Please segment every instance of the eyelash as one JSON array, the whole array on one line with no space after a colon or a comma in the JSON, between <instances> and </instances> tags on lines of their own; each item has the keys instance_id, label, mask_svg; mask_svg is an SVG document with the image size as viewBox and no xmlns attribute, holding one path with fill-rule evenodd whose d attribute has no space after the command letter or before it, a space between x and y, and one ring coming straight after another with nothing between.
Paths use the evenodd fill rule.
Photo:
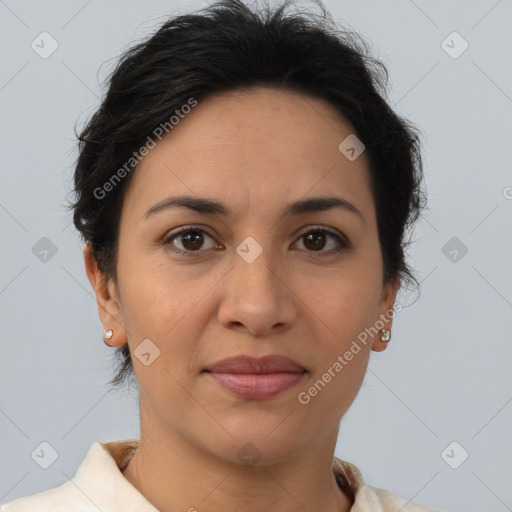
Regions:
<instances>
[{"instance_id":1,"label":"eyelash","mask_svg":"<svg viewBox=\"0 0 512 512\"><path fill-rule=\"evenodd\" d=\"M312 251L307 251L314 257L321 258L340 253L352 246L349 241L336 233L322 226L316 226L299 235L298 240L307 235L314 233L323 232L327 233L335 239L338 245L337 248L327 251L322 251L318 252ZM190 226L186 226L171 234L162 241L163 245L170 245L170 250L180 255L187 257L198 257L203 250L191 251L185 251L178 248L171 244L171 241L181 235L191 232L200 232L204 233L213 239L213 237L203 229Z\"/></svg>"}]
</instances>

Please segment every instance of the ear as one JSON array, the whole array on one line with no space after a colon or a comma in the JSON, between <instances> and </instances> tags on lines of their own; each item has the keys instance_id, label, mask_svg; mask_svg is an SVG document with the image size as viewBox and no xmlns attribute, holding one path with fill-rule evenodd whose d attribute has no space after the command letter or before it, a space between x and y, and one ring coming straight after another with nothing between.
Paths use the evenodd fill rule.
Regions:
<instances>
[{"instance_id":1,"label":"ear","mask_svg":"<svg viewBox=\"0 0 512 512\"><path fill-rule=\"evenodd\" d=\"M396 295L400 286L400 275L395 280L384 285L381 296L381 300L378 311L379 315L375 322L379 320L385 324L382 328L391 331L394 314L394 306ZM372 350L379 352L385 350L387 347L388 342L382 341L380 332L373 338Z\"/></svg>"},{"instance_id":2,"label":"ear","mask_svg":"<svg viewBox=\"0 0 512 512\"><path fill-rule=\"evenodd\" d=\"M112 329L114 335L108 340L104 340L107 345L112 346L121 346L127 343L121 308L119 304L118 291L112 278L107 279L99 269L90 243L86 243L84 250L84 259L87 276L96 294L99 315L101 319L104 330Z\"/></svg>"}]
</instances>

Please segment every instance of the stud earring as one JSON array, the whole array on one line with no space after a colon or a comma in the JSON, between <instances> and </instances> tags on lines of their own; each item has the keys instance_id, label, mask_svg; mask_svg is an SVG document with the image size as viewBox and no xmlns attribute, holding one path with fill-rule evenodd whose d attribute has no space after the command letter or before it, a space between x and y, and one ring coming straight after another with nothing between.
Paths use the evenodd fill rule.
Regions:
<instances>
[{"instance_id":1,"label":"stud earring","mask_svg":"<svg viewBox=\"0 0 512 512\"><path fill-rule=\"evenodd\" d=\"M111 329L104 331L104 339L108 340L112 338L113 334L113 330Z\"/></svg>"},{"instance_id":2,"label":"stud earring","mask_svg":"<svg viewBox=\"0 0 512 512\"><path fill-rule=\"evenodd\" d=\"M390 339L390 330L382 329L381 332L381 340L385 342L388 342Z\"/></svg>"}]
</instances>

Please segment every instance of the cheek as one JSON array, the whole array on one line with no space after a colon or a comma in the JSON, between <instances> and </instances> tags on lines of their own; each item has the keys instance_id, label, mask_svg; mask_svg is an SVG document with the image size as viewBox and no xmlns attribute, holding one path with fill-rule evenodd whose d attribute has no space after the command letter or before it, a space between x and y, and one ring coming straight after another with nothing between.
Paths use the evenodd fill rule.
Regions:
<instances>
[{"instance_id":1,"label":"cheek","mask_svg":"<svg viewBox=\"0 0 512 512\"><path fill-rule=\"evenodd\" d=\"M197 301L193 298L198 294L182 274L176 271L172 272L168 264L163 264L161 259L136 256L132 253L131 257L123 256L118 263L121 292L123 299L123 314L128 325L130 325L133 331L140 332L146 330L161 336L187 314L188 309Z\"/></svg>"},{"instance_id":2,"label":"cheek","mask_svg":"<svg viewBox=\"0 0 512 512\"><path fill-rule=\"evenodd\" d=\"M350 338L356 335L373 321L377 310L380 289L376 284L376 278L366 269L354 266L348 267L330 276L328 280L306 283L301 296L307 297L306 303L309 309L317 318L326 330L327 340L332 340L332 344L338 348Z\"/></svg>"},{"instance_id":3,"label":"cheek","mask_svg":"<svg viewBox=\"0 0 512 512\"><path fill-rule=\"evenodd\" d=\"M327 409L330 400L339 405L334 412L337 413L350 405L360 387L366 371L371 347L371 337L365 330L372 326L375 320L380 290L375 283L376 278L369 273L354 268L346 271L336 280L331 280L328 286L323 286L317 290L310 287L311 300L308 304L317 318L317 324L322 333L318 332L312 357L318 363L310 380L313 384L319 380L317 387L321 388L325 383L325 389L319 392L318 407Z\"/></svg>"},{"instance_id":4,"label":"cheek","mask_svg":"<svg viewBox=\"0 0 512 512\"><path fill-rule=\"evenodd\" d=\"M367 368L371 346L371 337L365 333L365 329L372 325L373 317L372 312L373 300L359 290L355 289L352 295L338 295L333 299L337 301L330 310L328 319L324 310L322 314L322 331L324 335L318 335L314 350L310 359L316 361L315 368L303 390L307 393L306 399L310 399L310 406L315 412L314 416L329 417L336 420L340 419L350 406L360 390ZM329 329L324 329L323 324L329 325Z\"/></svg>"}]
</instances>

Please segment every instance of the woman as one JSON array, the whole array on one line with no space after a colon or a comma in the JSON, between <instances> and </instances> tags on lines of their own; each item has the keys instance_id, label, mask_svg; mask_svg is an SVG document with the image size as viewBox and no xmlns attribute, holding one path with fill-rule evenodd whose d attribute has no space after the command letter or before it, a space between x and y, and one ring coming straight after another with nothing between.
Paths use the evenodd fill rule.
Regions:
<instances>
[{"instance_id":1,"label":"woman","mask_svg":"<svg viewBox=\"0 0 512 512\"><path fill-rule=\"evenodd\" d=\"M126 52L111 76L106 97L79 137L79 156L75 173L74 223L86 243L84 249L86 272L96 294L106 344L117 349L123 364L112 382L115 386L135 375L140 391L141 438L93 444L72 482L1 506L1 512L80 510L122 511L321 510L325 512L430 511L434 509L408 502L391 491L367 486L356 466L334 457L340 422L361 388L371 351L384 351L390 340L396 294L402 284L415 280L404 259L405 231L415 223L423 206L420 146L414 128L391 110L377 89L384 89L385 67L367 55L364 44L355 35L337 30L325 9L322 17L285 14L288 2L273 12L255 13L238 0L224 0L201 12L168 20L153 36Z\"/></svg>"}]
</instances>

